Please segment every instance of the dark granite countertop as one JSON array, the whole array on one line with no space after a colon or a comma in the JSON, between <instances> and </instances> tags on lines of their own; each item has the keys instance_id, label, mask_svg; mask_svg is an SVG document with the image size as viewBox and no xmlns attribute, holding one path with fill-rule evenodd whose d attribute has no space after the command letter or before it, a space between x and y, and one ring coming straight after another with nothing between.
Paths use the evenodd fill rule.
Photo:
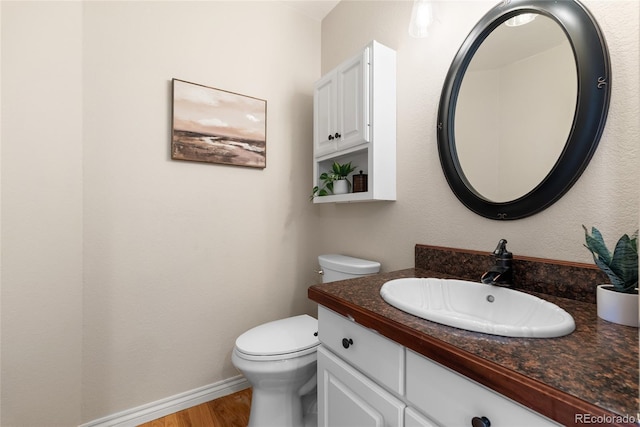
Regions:
<instances>
[{"instance_id":1,"label":"dark granite countertop","mask_svg":"<svg viewBox=\"0 0 640 427\"><path fill-rule=\"evenodd\" d=\"M343 315L351 316L362 325L375 330L393 340L499 392L565 425L578 425L575 414L588 413L604 422L590 425L631 425L627 420L631 416L638 420L638 329L609 323L598 318L595 304L530 292L561 307L574 317L577 329L569 336L547 339L502 337L467 331L424 320L395 308L385 302L379 295L380 287L388 280L405 277L445 277L442 273L413 268L399 271L312 286L309 290L309 298Z\"/></svg>"}]
</instances>

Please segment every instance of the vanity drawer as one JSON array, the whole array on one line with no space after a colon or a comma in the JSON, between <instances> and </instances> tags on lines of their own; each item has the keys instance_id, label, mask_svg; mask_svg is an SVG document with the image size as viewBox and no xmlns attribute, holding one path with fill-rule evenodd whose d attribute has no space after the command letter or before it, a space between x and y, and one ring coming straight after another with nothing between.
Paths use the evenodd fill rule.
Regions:
<instances>
[{"instance_id":1,"label":"vanity drawer","mask_svg":"<svg viewBox=\"0 0 640 427\"><path fill-rule=\"evenodd\" d=\"M541 427L560 426L551 420L457 373L410 350L407 350L406 359L406 397L413 405L440 425L447 426L469 426L473 417L485 417L489 419L492 427Z\"/></svg>"},{"instance_id":2,"label":"vanity drawer","mask_svg":"<svg viewBox=\"0 0 640 427\"><path fill-rule=\"evenodd\" d=\"M404 347L369 329L365 328L353 321L323 307L319 305L318 312L319 339L323 345L368 376L399 395L404 394Z\"/></svg>"}]
</instances>

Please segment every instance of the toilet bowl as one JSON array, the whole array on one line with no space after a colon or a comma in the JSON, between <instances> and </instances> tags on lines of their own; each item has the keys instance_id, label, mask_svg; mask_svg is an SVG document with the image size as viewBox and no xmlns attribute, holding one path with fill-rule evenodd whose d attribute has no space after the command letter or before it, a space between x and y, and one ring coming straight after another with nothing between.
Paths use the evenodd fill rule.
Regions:
<instances>
[{"instance_id":1,"label":"toilet bowl","mask_svg":"<svg viewBox=\"0 0 640 427\"><path fill-rule=\"evenodd\" d=\"M232 363L244 376L253 388L249 423L249 427L313 427L317 425L316 391L317 348L319 344L317 333L317 319L305 314L269 322L250 329L237 338L232 355ZM380 268L380 263L339 255L322 255L318 257L324 282L347 279L377 273Z\"/></svg>"},{"instance_id":2,"label":"toilet bowl","mask_svg":"<svg viewBox=\"0 0 640 427\"><path fill-rule=\"evenodd\" d=\"M315 392L316 359L316 348L319 344L317 336L317 319L307 315L302 315L269 322L253 328L238 337L232 356L233 365L242 373L253 388L249 426L254 427L270 426L299 427L304 425L305 412L312 413L311 409L303 410L302 396Z\"/></svg>"}]
</instances>

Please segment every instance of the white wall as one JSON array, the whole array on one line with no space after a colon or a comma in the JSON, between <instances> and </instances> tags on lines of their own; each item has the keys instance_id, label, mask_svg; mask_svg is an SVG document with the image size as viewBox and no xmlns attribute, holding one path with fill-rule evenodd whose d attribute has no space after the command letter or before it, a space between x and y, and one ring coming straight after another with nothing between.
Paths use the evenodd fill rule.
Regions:
<instances>
[{"instance_id":1,"label":"white wall","mask_svg":"<svg viewBox=\"0 0 640 427\"><path fill-rule=\"evenodd\" d=\"M500 238L506 238L513 254L592 263L592 258L583 246L584 234L580 224L599 226L607 241L614 243L621 234L634 232L638 227L639 183L638 157L639 123L639 3L635 1L583 1L599 22L608 43L613 70L611 103L606 127L598 148L584 174L565 196L545 211L523 220L503 222L486 219L471 212L460 203L449 188L440 167L436 138L437 111L442 85L451 62L462 42L478 20L495 5L496 1L435 1L436 22L427 39L411 39L407 32L412 3L408 1L342 1L322 22L322 70L329 70L373 39L396 49L398 61L397 201L392 203L335 205L316 205L322 239L318 251L338 251L379 260L386 271L413 266L413 244L420 243L487 251L492 251Z\"/></svg>"},{"instance_id":2,"label":"white wall","mask_svg":"<svg viewBox=\"0 0 640 427\"><path fill-rule=\"evenodd\" d=\"M2 361L1 372L2 419L0 425L7 426L73 425L80 421L81 402L82 328L82 101L82 6L76 2L59 3L3 2L1 31L2 53L1 193L2 229L0 240L2 257L1 286Z\"/></svg>"},{"instance_id":3,"label":"white wall","mask_svg":"<svg viewBox=\"0 0 640 427\"><path fill-rule=\"evenodd\" d=\"M312 144L312 85L320 75L320 24L277 2L6 2L2 2L2 313L2 426L72 426L238 375L229 358L236 337L246 329L266 321L314 310L305 289L316 281L314 255L308 242L313 215L308 199ZM267 168L257 169L170 160L171 81L174 77L267 100Z\"/></svg>"}]
</instances>

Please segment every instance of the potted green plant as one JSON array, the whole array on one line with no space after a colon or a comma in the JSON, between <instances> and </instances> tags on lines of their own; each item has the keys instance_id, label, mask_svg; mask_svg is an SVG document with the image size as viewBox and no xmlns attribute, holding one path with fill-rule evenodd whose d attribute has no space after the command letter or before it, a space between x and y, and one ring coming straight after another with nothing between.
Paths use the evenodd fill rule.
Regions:
<instances>
[{"instance_id":1,"label":"potted green plant","mask_svg":"<svg viewBox=\"0 0 640 427\"><path fill-rule=\"evenodd\" d=\"M602 235L597 228L592 227L590 236L587 228L583 225L585 232L585 246L592 254L595 264L608 276L611 283L597 286L597 308L598 316L611 322L638 327L639 323L638 312L638 249L637 244L638 230L632 235L625 234L618 240L613 253L607 248Z\"/></svg>"},{"instance_id":2,"label":"potted green plant","mask_svg":"<svg viewBox=\"0 0 640 427\"><path fill-rule=\"evenodd\" d=\"M311 200L316 196L325 196L331 194L343 194L348 193L351 186L351 184L347 178L358 166L352 166L351 162L341 164L337 162L333 162L331 170L323 173L319 177L322 182L322 186L315 186L310 197Z\"/></svg>"}]
</instances>

